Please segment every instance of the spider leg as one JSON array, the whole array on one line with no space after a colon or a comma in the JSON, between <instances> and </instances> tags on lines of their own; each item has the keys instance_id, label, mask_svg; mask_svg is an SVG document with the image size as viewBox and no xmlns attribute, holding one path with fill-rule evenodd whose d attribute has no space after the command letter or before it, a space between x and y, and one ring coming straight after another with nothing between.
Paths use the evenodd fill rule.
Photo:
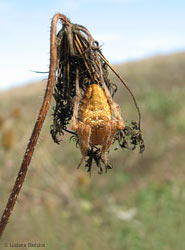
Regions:
<instances>
[{"instance_id":1,"label":"spider leg","mask_svg":"<svg viewBox=\"0 0 185 250\"><path fill-rule=\"evenodd\" d=\"M87 154L88 149L89 145L90 138L91 134L91 127L88 125L86 125L81 122L78 123L78 128L77 130L79 138L79 144L82 156L81 160L77 167L78 168L80 167L84 160Z\"/></svg>"},{"instance_id":2,"label":"spider leg","mask_svg":"<svg viewBox=\"0 0 185 250\"><path fill-rule=\"evenodd\" d=\"M72 119L71 120L71 129L73 130L77 130L78 128L78 119L77 121L78 116L78 112L80 100L81 96L79 86L79 70L77 67L76 74L76 94L74 106Z\"/></svg>"},{"instance_id":3,"label":"spider leg","mask_svg":"<svg viewBox=\"0 0 185 250\"><path fill-rule=\"evenodd\" d=\"M117 129L124 129L125 125L121 115L121 111L120 107L117 103L113 102L113 110L115 115L117 119Z\"/></svg>"},{"instance_id":4,"label":"spider leg","mask_svg":"<svg viewBox=\"0 0 185 250\"><path fill-rule=\"evenodd\" d=\"M114 121L110 121L109 125L108 123L105 129L105 133L107 133L108 137L107 135L105 142L104 140L103 146L101 152L102 150L102 158L104 162L105 166L105 170L107 173L108 166L108 162L106 157L106 153L109 149L111 145L114 138L115 132L117 131L119 123L120 122L116 121L112 120Z\"/></svg>"},{"instance_id":5,"label":"spider leg","mask_svg":"<svg viewBox=\"0 0 185 250\"><path fill-rule=\"evenodd\" d=\"M103 74L100 61L99 62L100 66L99 67L101 75L101 77L103 88L105 92L108 102L112 110L117 121L117 129L123 129L125 127L123 119L122 119L120 107L117 103L114 102L111 95L109 90L106 85L104 81Z\"/></svg>"}]
</instances>

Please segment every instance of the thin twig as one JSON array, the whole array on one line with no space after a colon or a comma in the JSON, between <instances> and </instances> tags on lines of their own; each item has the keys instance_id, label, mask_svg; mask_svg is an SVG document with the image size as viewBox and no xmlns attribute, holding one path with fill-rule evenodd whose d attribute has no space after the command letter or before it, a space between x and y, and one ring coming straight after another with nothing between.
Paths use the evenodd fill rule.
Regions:
<instances>
[{"instance_id":1,"label":"thin twig","mask_svg":"<svg viewBox=\"0 0 185 250\"><path fill-rule=\"evenodd\" d=\"M57 58L57 54L56 31L56 25L58 20L60 19L66 26L70 23L68 19L63 15L58 13L59 14L55 14L52 20L51 26L50 45L50 64L48 81L43 102L36 122L33 131L26 149L22 163L17 177L11 193L6 206L2 215L0 223L0 238L1 238L7 224L10 216L13 209L19 193L23 184L26 175L34 150L36 144L42 127L47 113L48 111L52 95L55 82Z\"/></svg>"}]
</instances>

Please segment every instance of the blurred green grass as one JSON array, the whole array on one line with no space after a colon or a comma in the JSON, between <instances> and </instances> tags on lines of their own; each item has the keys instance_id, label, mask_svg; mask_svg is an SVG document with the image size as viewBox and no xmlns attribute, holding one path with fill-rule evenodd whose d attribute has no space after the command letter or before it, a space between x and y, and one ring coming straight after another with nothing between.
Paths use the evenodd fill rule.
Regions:
<instances>
[{"instance_id":1,"label":"blurred green grass","mask_svg":"<svg viewBox=\"0 0 185 250\"><path fill-rule=\"evenodd\" d=\"M112 149L108 157L114 168L103 175L98 175L96 165L93 169L91 178L83 167L77 171L76 167L81 157L80 153L73 142L69 142L69 135L65 136L61 145L54 144L49 133L49 127L52 122L52 109L47 117L24 184L13 212L1 242L3 247L5 242L12 243L45 243L45 249L88 250L123 250L146 250L150 249L165 250L185 250L185 224L185 189L184 185L185 167L185 109L184 105L185 91L184 78L185 53L180 53L164 56L158 56L140 61L115 66L120 74L125 78L136 97L142 113L142 128L146 146L146 150L142 156L137 151L130 152ZM45 82L30 85L0 93L0 116L1 120L0 133L0 211L3 211L20 165L23 155L41 104L45 86ZM132 100L120 82L110 73L111 80L118 84L119 88L115 98L121 106L124 119L128 122L133 119L138 119ZM6 130L11 130L15 139L9 148L3 147L2 138ZM5 249L12 249L10 246Z\"/></svg>"}]
</instances>

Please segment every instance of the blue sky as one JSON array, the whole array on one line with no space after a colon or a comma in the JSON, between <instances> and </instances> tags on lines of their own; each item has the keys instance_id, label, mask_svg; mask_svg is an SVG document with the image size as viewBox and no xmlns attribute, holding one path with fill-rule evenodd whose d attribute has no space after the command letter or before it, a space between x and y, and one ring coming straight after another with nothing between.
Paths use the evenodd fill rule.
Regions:
<instances>
[{"instance_id":1,"label":"blue sky","mask_svg":"<svg viewBox=\"0 0 185 250\"><path fill-rule=\"evenodd\" d=\"M185 1L183 0L85 0L54 0L50 1L46 0L33 0L29 1L21 0L0 0L0 32L1 36L0 43L0 89L3 89L37 80L43 78L47 78L47 74L39 75L31 71L48 71L49 61L49 40L50 24L52 16L58 12L66 15L73 23L77 23L86 26L94 37L102 46L103 52L106 58L112 63L122 62L135 60L157 54L169 53L178 51L185 50Z\"/></svg>"}]
</instances>

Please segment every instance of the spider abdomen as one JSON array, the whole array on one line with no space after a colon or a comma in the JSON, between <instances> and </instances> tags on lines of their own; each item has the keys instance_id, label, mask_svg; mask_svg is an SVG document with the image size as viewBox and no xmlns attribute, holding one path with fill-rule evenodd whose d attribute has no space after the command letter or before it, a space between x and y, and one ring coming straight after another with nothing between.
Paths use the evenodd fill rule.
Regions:
<instances>
[{"instance_id":1,"label":"spider abdomen","mask_svg":"<svg viewBox=\"0 0 185 250\"><path fill-rule=\"evenodd\" d=\"M100 86L96 84L91 84L87 89L85 93L83 99L82 97L79 113L79 121L80 121L92 127L99 127L104 126L107 122L111 120L112 117L111 110L110 106L107 100L107 98L103 90Z\"/></svg>"}]
</instances>

